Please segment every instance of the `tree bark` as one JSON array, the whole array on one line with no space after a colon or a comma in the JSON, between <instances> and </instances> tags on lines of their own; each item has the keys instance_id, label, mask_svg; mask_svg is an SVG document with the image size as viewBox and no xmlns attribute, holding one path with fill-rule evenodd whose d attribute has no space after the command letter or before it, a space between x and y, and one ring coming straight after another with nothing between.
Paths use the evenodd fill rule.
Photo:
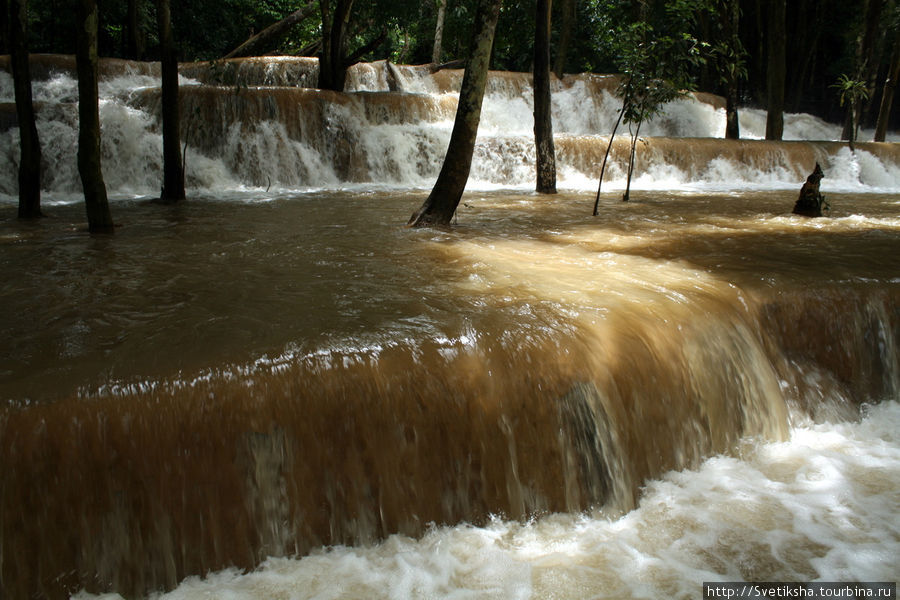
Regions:
<instances>
[{"instance_id":1,"label":"tree bark","mask_svg":"<svg viewBox=\"0 0 900 600\"><path fill-rule=\"evenodd\" d=\"M79 104L79 134L77 160L84 193L90 233L112 233L114 229L101 167L99 104L98 103L98 70L99 62L97 46L98 13L96 0L78 0L76 69L78 76Z\"/></svg>"},{"instance_id":2,"label":"tree bark","mask_svg":"<svg viewBox=\"0 0 900 600\"><path fill-rule=\"evenodd\" d=\"M725 135L726 139L740 139L740 132L738 108L739 96L739 73L736 65L729 73L726 88L726 128ZM728 0L727 7L728 12L725 16L726 37L736 58L741 47L739 35L739 26L740 10L738 0Z\"/></svg>"},{"instance_id":3,"label":"tree bark","mask_svg":"<svg viewBox=\"0 0 900 600\"><path fill-rule=\"evenodd\" d=\"M574 30L576 18L576 9L575 0L562 0L561 5L562 18L558 46L557 44L553 71L558 78L562 79L564 72Z\"/></svg>"},{"instance_id":4,"label":"tree bark","mask_svg":"<svg viewBox=\"0 0 900 600\"><path fill-rule=\"evenodd\" d=\"M635 132L631 139L631 143L629 163L626 182L626 188L622 200L626 202L630 200L630 186L634 168L636 152L636 146L642 121L638 121Z\"/></svg>"},{"instance_id":5,"label":"tree bark","mask_svg":"<svg viewBox=\"0 0 900 600\"><path fill-rule=\"evenodd\" d=\"M469 175L479 122L496 26L500 12L501 0L480 0L476 14L473 36L470 47L470 58L463 78L455 121L447 153L434 188L420 209L413 214L408 222L408 226L449 225L462 196Z\"/></svg>"},{"instance_id":6,"label":"tree bark","mask_svg":"<svg viewBox=\"0 0 900 600\"><path fill-rule=\"evenodd\" d=\"M11 54L9 39L11 24L7 28L7 19L11 20L12 15L9 11L9 8L7 0L0 0L0 54Z\"/></svg>"},{"instance_id":7,"label":"tree bark","mask_svg":"<svg viewBox=\"0 0 900 600\"><path fill-rule=\"evenodd\" d=\"M442 51L442 45L443 33L446 11L447 0L439 0L438 10L435 31L432 59L432 63L439 63Z\"/></svg>"},{"instance_id":8,"label":"tree bark","mask_svg":"<svg viewBox=\"0 0 900 600\"><path fill-rule=\"evenodd\" d=\"M331 0L320 0L323 42L319 74L318 88L336 91L343 91L346 79L345 44L346 32L353 0L337 0L333 11L331 5Z\"/></svg>"},{"instance_id":9,"label":"tree bark","mask_svg":"<svg viewBox=\"0 0 900 600\"><path fill-rule=\"evenodd\" d=\"M145 39L140 26L140 21L139 0L128 0L127 4L126 27L126 55L133 60L143 60L145 49Z\"/></svg>"},{"instance_id":10,"label":"tree bark","mask_svg":"<svg viewBox=\"0 0 900 600\"><path fill-rule=\"evenodd\" d=\"M27 42L27 0L9 0L8 11L10 58L14 83L14 91L20 142L20 161L18 173L19 198L18 217L25 219L42 217L40 180L41 150L34 112Z\"/></svg>"},{"instance_id":11,"label":"tree bark","mask_svg":"<svg viewBox=\"0 0 900 600\"><path fill-rule=\"evenodd\" d=\"M275 48L284 36L296 25L302 22L312 15L318 4L318 0L311 0L308 4L279 21L267 27L249 38L226 55L224 59L261 55Z\"/></svg>"},{"instance_id":12,"label":"tree bark","mask_svg":"<svg viewBox=\"0 0 900 600\"><path fill-rule=\"evenodd\" d=\"M537 0L536 5L533 85L534 83L534 129L536 148L536 192L541 193L556 194L556 169L551 110L550 47L550 31L552 0Z\"/></svg>"},{"instance_id":13,"label":"tree bark","mask_svg":"<svg viewBox=\"0 0 900 600\"><path fill-rule=\"evenodd\" d=\"M177 55L174 46L170 17L169 0L157 0L157 11L158 29L161 51L162 102L164 176L160 199L164 202L175 202L185 199L184 174L181 149L178 71Z\"/></svg>"},{"instance_id":14,"label":"tree bark","mask_svg":"<svg viewBox=\"0 0 900 600\"><path fill-rule=\"evenodd\" d=\"M781 140L783 136L786 68L786 34L785 15L786 7L785 0L769 0L768 54L767 105L766 140Z\"/></svg>"},{"instance_id":15,"label":"tree bark","mask_svg":"<svg viewBox=\"0 0 900 600\"><path fill-rule=\"evenodd\" d=\"M899 32L895 40L888 73L883 84L881 101L876 126L874 141L879 142L885 141L897 80L900 75L900 34Z\"/></svg>"}]
</instances>

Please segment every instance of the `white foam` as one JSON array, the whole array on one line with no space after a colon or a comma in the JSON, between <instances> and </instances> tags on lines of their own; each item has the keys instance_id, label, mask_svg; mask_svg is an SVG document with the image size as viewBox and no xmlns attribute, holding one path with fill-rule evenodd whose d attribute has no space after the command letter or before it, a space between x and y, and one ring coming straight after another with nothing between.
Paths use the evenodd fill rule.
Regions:
<instances>
[{"instance_id":1,"label":"white foam","mask_svg":"<svg viewBox=\"0 0 900 600\"><path fill-rule=\"evenodd\" d=\"M861 422L797 426L788 442L769 443L747 440L738 457L711 457L696 470L670 473L646 486L639 508L615 520L602 515L554 514L524 524L496 518L483 527L464 525L433 528L419 540L394 535L379 545L323 549L301 559L271 558L250 574L231 569L185 580L172 592L156 596L160 600L291 598L295 599L356 598L609 598L698 597L702 581L748 580L831 581L893 581L900 552L900 525L896 517L900 502L900 403L889 401L871 408ZM111 600L118 597L81 594L74 598Z\"/></svg>"}]
</instances>

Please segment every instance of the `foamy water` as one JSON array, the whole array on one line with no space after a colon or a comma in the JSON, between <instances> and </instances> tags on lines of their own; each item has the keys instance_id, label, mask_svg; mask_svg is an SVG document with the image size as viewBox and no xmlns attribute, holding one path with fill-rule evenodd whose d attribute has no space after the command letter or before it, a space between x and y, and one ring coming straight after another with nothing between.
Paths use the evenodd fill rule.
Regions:
<instances>
[{"instance_id":1,"label":"foamy water","mask_svg":"<svg viewBox=\"0 0 900 600\"><path fill-rule=\"evenodd\" d=\"M508 521L499 516L486 526L434 527L419 540L396 535L375 546L324 548L304 558L271 558L254 571L245 573L232 569L184 580L172 592L151 596L160 600L293 598L298 599L515 598L698 598L703 581L892 581L897 578L900 555L900 404L888 402L867 408L865 417L855 423L798 423L787 442L771 444L746 439L734 455L709 458L696 470L673 472L647 484L639 508L615 519L599 513L546 515L526 523ZM77 600L121 598L116 594L97 596L83 593L74 596Z\"/></svg>"}]
</instances>

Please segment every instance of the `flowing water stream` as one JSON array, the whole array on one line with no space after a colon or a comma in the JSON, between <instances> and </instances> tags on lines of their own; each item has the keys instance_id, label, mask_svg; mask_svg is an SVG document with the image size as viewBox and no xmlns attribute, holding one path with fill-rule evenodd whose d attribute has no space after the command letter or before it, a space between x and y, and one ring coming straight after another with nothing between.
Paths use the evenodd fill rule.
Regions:
<instances>
[{"instance_id":1,"label":"flowing water stream","mask_svg":"<svg viewBox=\"0 0 900 600\"><path fill-rule=\"evenodd\" d=\"M64 57L45 57L37 89L47 160L46 218L39 223L0 222L0 593L9 598L163 594L164 598L473 598L698 597L703 580L896 581L900 550L900 408L900 153L895 144L861 144L855 154L834 140L774 142L716 140L725 119L714 98L685 99L649 129L632 203L621 203L621 149L597 217L591 217L595 171L615 109L607 77L574 75L559 83L556 96L563 193L548 198L531 194L530 92L524 75L495 74L470 186L452 229L411 231L402 224L424 199L446 146L459 74L377 64L357 66L349 95L303 89L312 73L307 61L271 59L184 67L190 201L163 207L146 200L158 186L160 153L154 66L110 61L104 66L104 165L118 229L113 237L87 235L74 166L71 74ZM831 218L812 220L789 215L800 184L817 159L824 165ZM837 135L830 126L799 114L788 119L791 137ZM12 216L14 175L0 173L0 202ZM10 93L0 70L0 100Z\"/></svg>"}]
</instances>

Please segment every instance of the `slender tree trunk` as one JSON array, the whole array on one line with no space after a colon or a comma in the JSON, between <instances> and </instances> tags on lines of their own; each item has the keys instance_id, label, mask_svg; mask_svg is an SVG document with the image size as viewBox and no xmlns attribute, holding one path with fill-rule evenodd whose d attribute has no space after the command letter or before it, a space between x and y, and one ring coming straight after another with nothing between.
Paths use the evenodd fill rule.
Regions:
<instances>
[{"instance_id":1,"label":"slender tree trunk","mask_svg":"<svg viewBox=\"0 0 900 600\"><path fill-rule=\"evenodd\" d=\"M894 39L894 46L891 58L890 66L883 85L880 108L877 120L874 141L879 142L885 141L897 80L900 75L900 34Z\"/></svg>"},{"instance_id":2,"label":"slender tree trunk","mask_svg":"<svg viewBox=\"0 0 900 600\"><path fill-rule=\"evenodd\" d=\"M593 209L593 216L597 216L598 212L599 202L605 170L610 152L612 147L616 132L623 118L625 107L623 103L623 106L619 113L616 123L610 137L601 167L598 188Z\"/></svg>"},{"instance_id":3,"label":"slender tree trunk","mask_svg":"<svg viewBox=\"0 0 900 600\"><path fill-rule=\"evenodd\" d=\"M279 21L267 27L249 38L226 55L224 59L251 56L257 56L269 51L276 46L293 27L307 19L315 10L318 4L317 0L311 0L308 4Z\"/></svg>"},{"instance_id":4,"label":"slender tree trunk","mask_svg":"<svg viewBox=\"0 0 900 600\"><path fill-rule=\"evenodd\" d=\"M553 70L557 77L561 79L563 78L569 50L575 27L576 17L576 7L575 0L561 0L561 6L562 18L559 39L556 49L556 53Z\"/></svg>"},{"instance_id":5,"label":"slender tree trunk","mask_svg":"<svg viewBox=\"0 0 900 600\"><path fill-rule=\"evenodd\" d=\"M181 149L180 130L178 67L177 56L175 51L170 18L169 0L157 0L157 18L161 51L162 93L163 148L164 168L163 184L160 199L164 202L175 202L185 199L184 174Z\"/></svg>"},{"instance_id":6,"label":"slender tree trunk","mask_svg":"<svg viewBox=\"0 0 900 600\"><path fill-rule=\"evenodd\" d=\"M447 0L439 0L438 10L435 31L432 59L432 63L439 64L442 52L442 42L446 11Z\"/></svg>"},{"instance_id":7,"label":"slender tree trunk","mask_svg":"<svg viewBox=\"0 0 900 600\"><path fill-rule=\"evenodd\" d=\"M463 78L455 121L447 153L433 190L420 209L413 214L408 222L408 226L449 225L462 196L469 175L478 127L496 26L500 12L501 0L480 0L474 23L474 33L470 47L470 56Z\"/></svg>"},{"instance_id":8,"label":"slender tree trunk","mask_svg":"<svg viewBox=\"0 0 900 600\"><path fill-rule=\"evenodd\" d=\"M41 163L41 148L37 130L33 104L27 40L27 0L9 0L8 15L11 64L14 82L14 91L20 141L20 161L18 175L19 195L18 218L41 218L41 179L40 175Z\"/></svg>"},{"instance_id":9,"label":"slender tree trunk","mask_svg":"<svg viewBox=\"0 0 900 600\"><path fill-rule=\"evenodd\" d=\"M629 201L630 197L630 186L634 169L636 150L636 146L642 121L638 121L636 129L631 141L629 164L626 183L626 189L623 195L623 201Z\"/></svg>"},{"instance_id":10,"label":"slender tree trunk","mask_svg":"<svg viewBox=\"0 0 900 600\"><path fill-rule=\"evenodd\" d=\"M320 0L322 19L323 46L321 55L318 88L339 91L343 91L346 79L345 46L346 32L349 21L353 0L337 0L333 10L331 6L331 0Z\"/></svg>"},{"instance_id":11,"label":"slender tree trunk","mask_svg":"<svg viewBox=\"0 0 900 600\"><path fill-rule=\"evenodd\" d=\"M554 140L553 141L550 65L550 28L552 0L536 0L534 63L533 79L534 89L534 128L536 148L536 191L540 193L556 194L556 170Z\"/></svg>"},{"instance_id":12,"label":"slender tree trunk","mask_svg":"<svg viewBox=\"0 0 900 600\"><path fill-rule=\"evenodd\" d=\"M126 55L130 58L136 60L143 60L145 49L145 38L140 25L140 21L139 0L128 0L127 4L126 27Z\"/></svg>"},{"instance_id":13,"label":"slender tree trunk","mask_svg":"<svg viewBox=\"0 0 900 600\"><path fill-rule=\"evenodd\" d=\"M79 134L77 160L84 193L89 229L92 233L112 233L114 229L101 168L99 105L98 101L98 70L99 62L97 46L98 13L96 0L78 0L77 39L76 65L78 77L79 103Z\"/></svg>"},{"instance_id":14,"label":"slender tree trunk","mask_svg":"<svg viewBox=\"0 0 900 600\"><path fill-rule=\"evenodd\" d=\"M766 140L781 140L783 136L784 120L784 106L786 71L786 42L785 15L786 7L785 0L769 0L769 7L767 100Z\"/></svg>"}]
</instances>

